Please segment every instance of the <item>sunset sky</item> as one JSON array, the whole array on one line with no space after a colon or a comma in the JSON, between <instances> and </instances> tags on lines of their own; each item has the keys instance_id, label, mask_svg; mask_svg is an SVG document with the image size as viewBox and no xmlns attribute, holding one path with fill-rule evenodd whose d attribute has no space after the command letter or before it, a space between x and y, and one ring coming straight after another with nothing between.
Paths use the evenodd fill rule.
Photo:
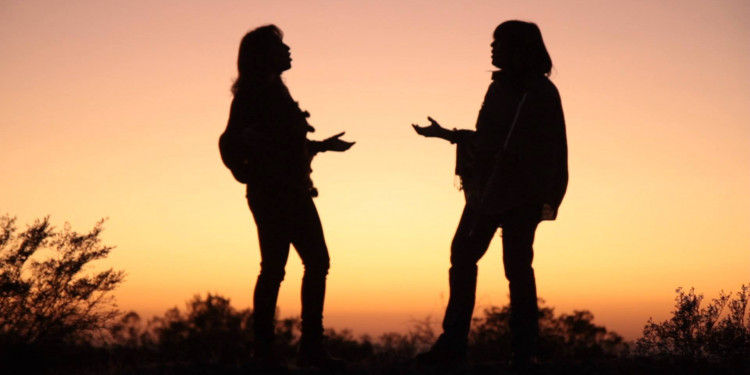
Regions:
<instances>
[{"instance_id":1,"label":"sunset sky","mask_svg":"<svg viewBox=\"0 0 750 375\"><path fill-rule=\"evenodd\" d=\"M557 221L540 224L534 250L539 295L560 314L586 308L595 314L595 322L634 340L649 318L667 319L678 287L693 288L711 298L750 282L750 47L750 2L725 0L533 1L199 1L1 0L0 5L0 213L18 217L19 228L48 214L58 227L69 221L75 230L88 231L100 218L107 217L103 241L117 248L97 266L126 270L127 279L115 293L121 310L137 310L145 319L183 303L197 293L213 292L229 297L236 308L248 308L260 263L256 232L241 186L221 163L216 141L226 125L239 41L246 31L273 22L283 30L292 55L292 69L282 75L295 99L310 113L317 140L346 130L344 139L358 142L349 152L316 156L313 177L321 196L316 198L331 256L325 318L326 326L376 335L386 331L404 331L427 315L439 323L448 297L449 246L463 206L463 194L454 187L454 145L417 136L409 124L426 124L428 114L447 127L472 128L491 75L490 45L494 28L508 18L538 23L555 65L551 78L561 93L567 124L571 181ZM477 309L508 303L508 287L502 271L501 242L496 238L480 264ZM279 302L281 317L298 315L302 264L295 254L289 260Z\"/></svg>"}]
</instances>

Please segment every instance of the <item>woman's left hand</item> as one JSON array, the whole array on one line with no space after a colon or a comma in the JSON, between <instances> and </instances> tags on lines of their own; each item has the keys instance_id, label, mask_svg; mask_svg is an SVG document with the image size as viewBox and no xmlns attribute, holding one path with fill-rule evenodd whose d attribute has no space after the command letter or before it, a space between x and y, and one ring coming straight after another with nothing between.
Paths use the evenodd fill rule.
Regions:
<instances>
[{"instance_id":1,"label":"woman's left hand","mask_svg":"<svg viewBox=\"0 0 750 375\"><path fill-rule=\"evenodd\" d=\"M441 126L437 121L428 116L428 120L430 121L430 125L424 127L420 127L420 126L416 124L412 124L412 126L416 132L416 133L425 137L434 137L445 138L448 131Z\"/></svg>"},{"instance_id":2,"label":"woman's left hand","mask_svg":"<svg viewBox=\"0 0 750 375\"><path fill-rule=\"evenodd\" d=\"M348 142L339 138L345 134L345 132L340 132L342 133L337 134L322 141L324 151L333 151L342 152L347 150L357 142Z\"/></svg>"}]
</instances>

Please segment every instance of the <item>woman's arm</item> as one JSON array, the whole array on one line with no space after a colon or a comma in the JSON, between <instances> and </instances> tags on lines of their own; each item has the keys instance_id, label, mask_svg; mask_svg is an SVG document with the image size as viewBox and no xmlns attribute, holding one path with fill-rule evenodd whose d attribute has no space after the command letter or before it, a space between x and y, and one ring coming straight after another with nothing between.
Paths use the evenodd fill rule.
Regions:
<instances>
[{"instance_id":1,"label":"woman's arm","mask_svg":"<svg viewBox=\"0 0 750 375\"><path fill-rule=\"evenodd\" d=\"M559 94L553 84L548 83L529 93L527 102L518 119L518 141L514 151L518 156L522 171L537 196L548 208L543 215L545 219L554 219L558 208L565 194L568 180L567 144L564 115Z\"/></svg>"},{"instance_id":2,"label":"woman's arm","mask_svg":"<svg viewBox=\"0 0 750 375\"><path fill-rule=\"evenodd\" d=\"M311 157L320 152L330 151L334 151L341 152L345 151L352 147L356 142L348 142L339 138L345 134L345 131L328 138L322 141L318 141L308 140L308 152Z\"/></svg>"},{"instance_id":3,"label":"woman's arm","mask_svg":"<svg viewBox=\"0 0 750 375\"><path fill-rule=\"evenodd\" d=\"M428 138L434 137L443 139L453 143L459 142L474 131L468 130L455 130L457 129L449 130L444 128L435 120L428 116L427 117L431 124L429 126L421 127L416 124L411 125L418 134Z\"/></svg>"}]
</instances>

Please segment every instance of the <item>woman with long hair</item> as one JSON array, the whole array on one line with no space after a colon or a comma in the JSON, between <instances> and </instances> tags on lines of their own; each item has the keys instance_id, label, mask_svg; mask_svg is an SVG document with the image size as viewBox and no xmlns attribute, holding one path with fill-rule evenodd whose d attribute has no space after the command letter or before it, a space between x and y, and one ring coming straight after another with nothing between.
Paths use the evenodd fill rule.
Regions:
<instances>
[{"instance_id":1,"label":"woman with long hair","mask_svg":"<svg viewBox=\"0 0 750 375\"><path fill-rule=\"evenodd\" d=\"M318 194L310 178L312 157L317 153L327 151L345 151L355 144L340 139L342 133L322 141L307 140L307 133L315 130L307 121L308 113L301 110L290 94L281 77L282 73L291 68L290 48L282 42L283 34L275 25L267 25L248 32L241 41L237 65L239 74L232 87L233 97L227 128L220 140L223 158L237 180L247 184L247 200L257 227L260 248L261 266L255 287L253 301L254 305L253 328L255 342L254 357L259 366L266 368L285 367L284 361L274 353L274 318L280 284L284 277L290 244L294 246L304 265L301 295L302 305L302 332L299 349L298 364L329 370L341 368L344 362L330 357L323 347L323 310L327 272L329 268L329 256L319 216L312 198Z\"/></svg>"},{"instance_id":2,"label":"woman with long hair","mask_svg":"<svg viewBox=\"0 0 750 375\"><path fill-rule=\"evenodd\" d=\"M509 282L511 313L510 322L512 357L512 366L523 366L535 360L538 334L538 309L534 271L532 267L534 234L540 220L554 220L566 190L568 180L566 132L560 96L554 84L548 78L552 64L537 24L520 21L507 21L496 27L492 44L492 64L499 69L492 74L492 80L479 113L475 130L447 130L430 117L430 126L412 125L419 135L439 138L458 144L456 172L460 177L466 197L466 204L451 246L449 278L450 295L443 322L443 332L431 349L417 357L420 363L448 365L464 363L471 320L475 302L477 263L487 250L497 228L502 228L503 258L505 274Z\"/></svg>"}]
</instances>

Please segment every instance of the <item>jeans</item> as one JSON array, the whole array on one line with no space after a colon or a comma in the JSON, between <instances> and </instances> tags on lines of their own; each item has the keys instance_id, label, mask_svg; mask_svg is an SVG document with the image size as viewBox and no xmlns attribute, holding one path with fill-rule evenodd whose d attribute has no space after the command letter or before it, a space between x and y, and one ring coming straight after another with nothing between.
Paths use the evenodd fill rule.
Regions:
<instances>
[{"instance_id":1,"label":"jeans","mask_svg":"<svg viewBox=\"0 0 750 375\"><path fill-rule=\"evenodd\" d=\"M449 273L450 296L443 323L443 341L460 351L465 351L475 302L477 271L477 263L487 250L492 238L498 227L502 225L503 258L505 275L509 282L511 311L510 326L512 341L511 346L514 353L518 355L532 355L536 350L538 335L538 310L534 271L532 267L534 234L540 220L541 205L532 204L516 208L499 215L486 215L478 213L469 207L465 207L451 246L451 266Z\"/></svg>"},{"instance_id":2,"label":"jeans","mask_svg":"<svg viewBox=\"0 0 750 375\"><path fill-rule=\"evenodd\" d=\"M274 336L274 317L280 284L284 278L290 243L294 247L304 264L304 272L301 289L302 313L302 337L312 341L321 340L323 331L322 318L327 274L329 267L329 256L317 210L310 196L306 194L258 194L248 189L248 202L257 226L261 257L261 265L254 292L254 315L253 326L256 344L259 350L270 350Z\"/></svg>"}]
</instances>

